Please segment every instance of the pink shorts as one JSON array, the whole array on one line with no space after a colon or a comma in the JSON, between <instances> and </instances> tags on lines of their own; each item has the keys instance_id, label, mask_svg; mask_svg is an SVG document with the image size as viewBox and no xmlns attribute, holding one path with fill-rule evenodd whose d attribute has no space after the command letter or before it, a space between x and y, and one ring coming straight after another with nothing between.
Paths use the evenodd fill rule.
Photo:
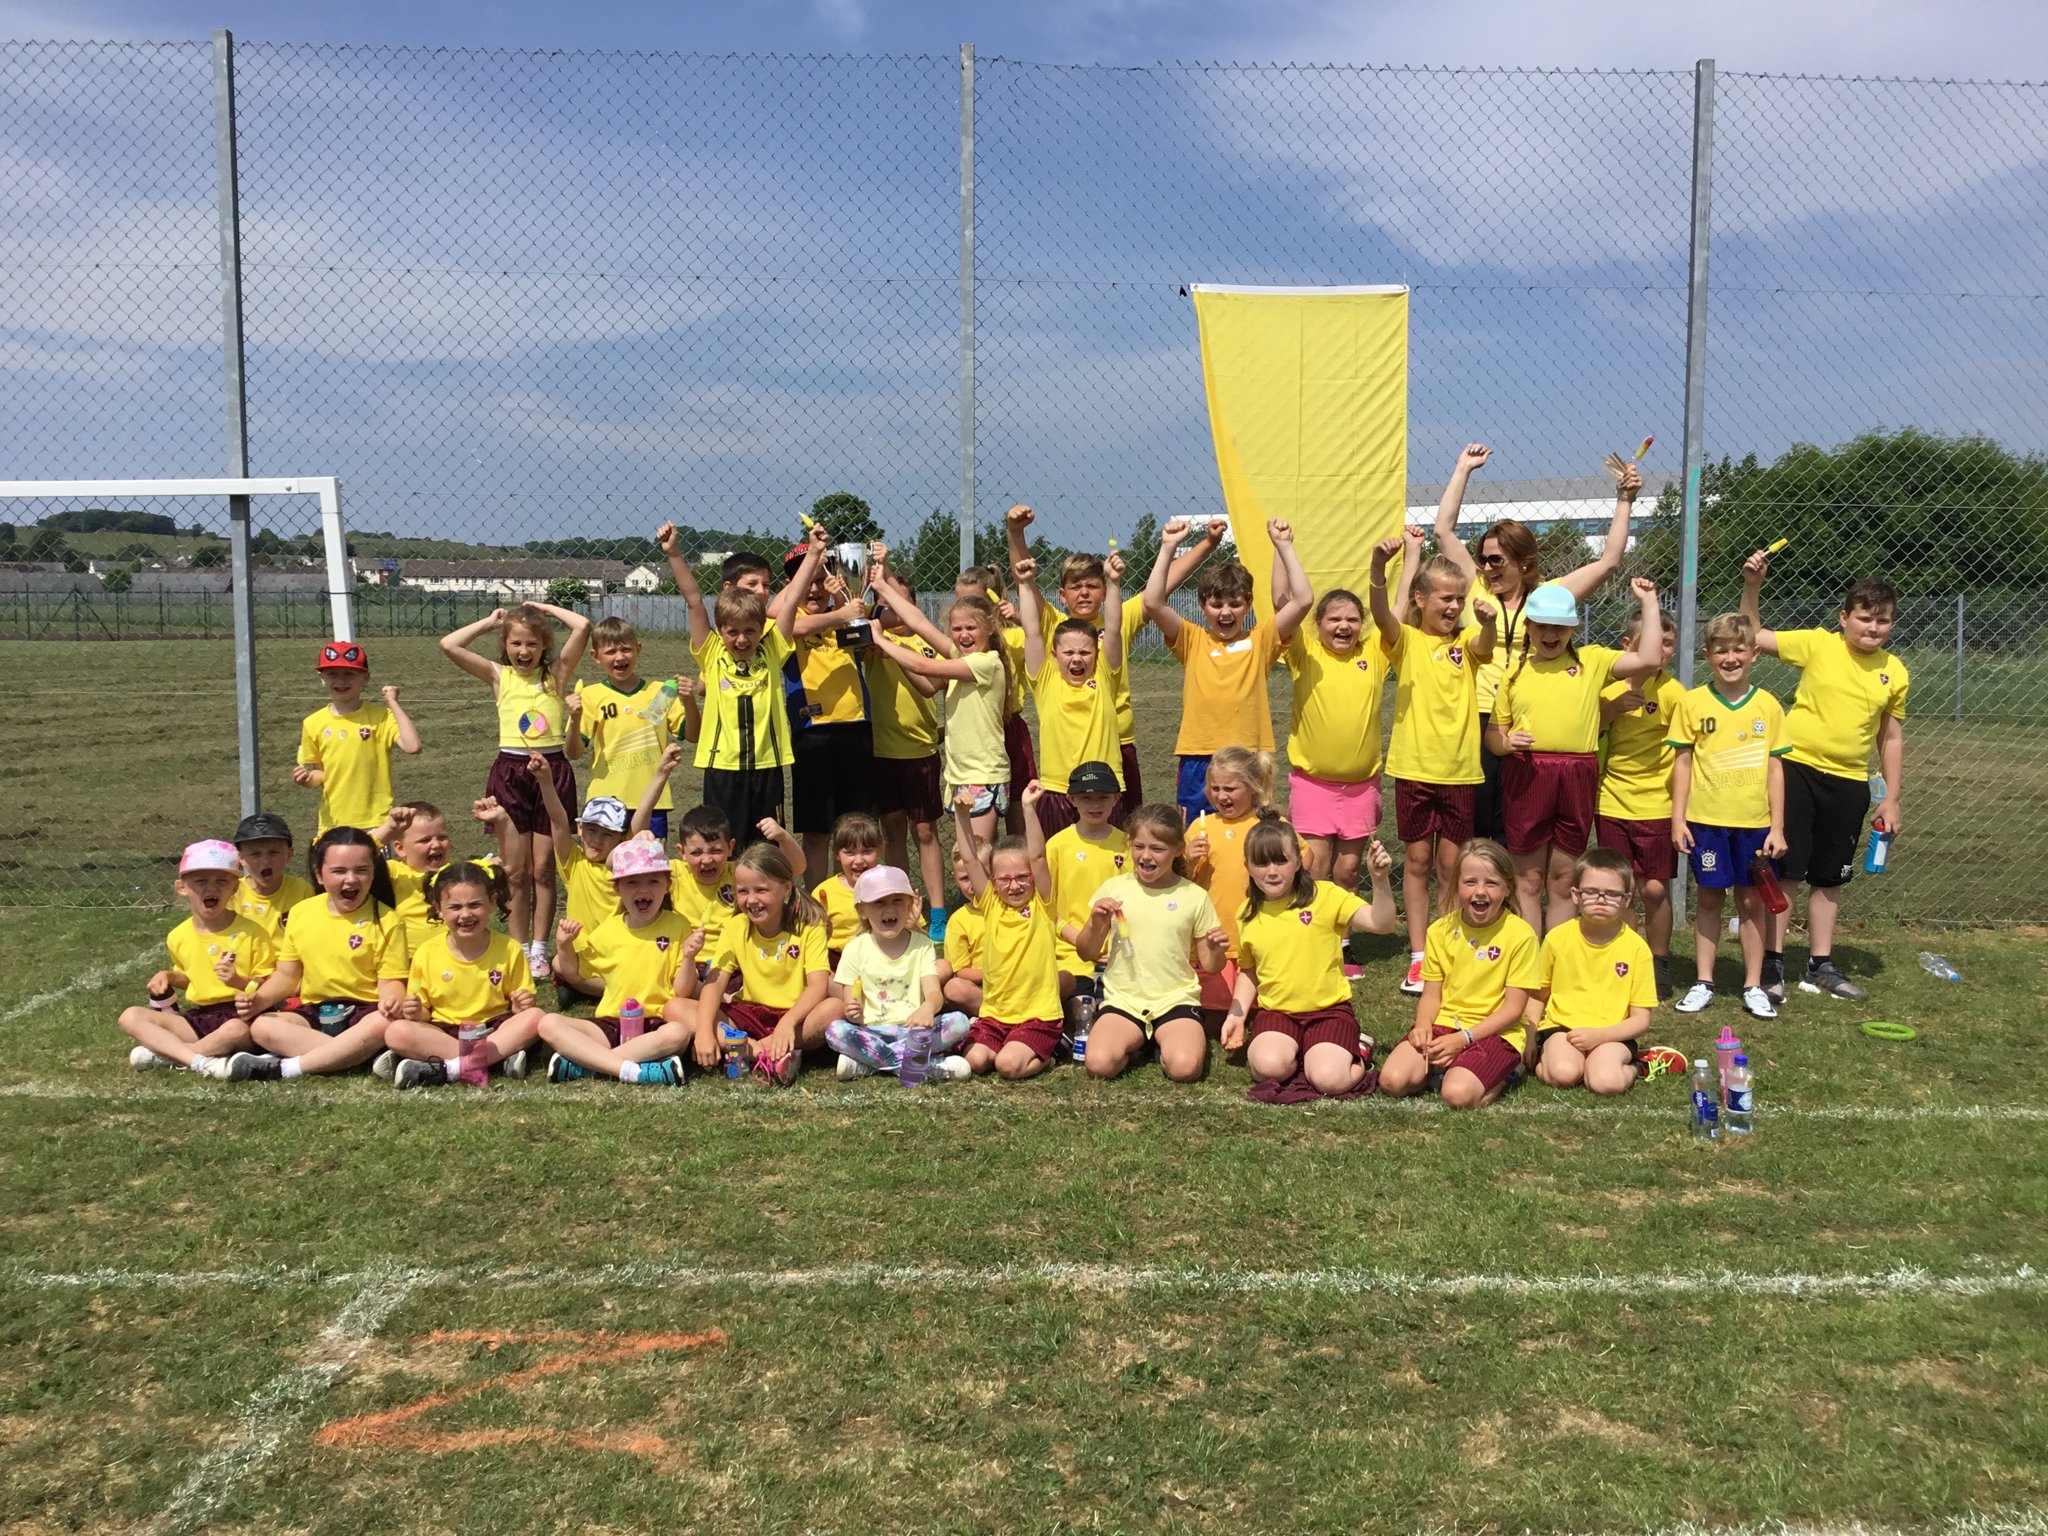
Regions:
<instances>
[{"instance_id":1,"label":"pink shorts","mask_svg":"<svg viewBox=\"0 0 2048 1536\"><path fill-rule=\"evenodd\" d=\"M1042 1060L1051 1061L1062 1036L1062 1026L1059 1020L1026 1020L1013 1024L1006 1024L988 1017L976 1018L964 1042L968 1046L980 1045L997 1052L1010 1042L1020 1042L1026 1045Z\"/></svg>"},{"instance_id":2,"label":"pink shorts","mask_svg":"<svg viewBox=\"0 0 2048 1536\"><path fill-rule=\"evenodd\" d=\"M1353 782L1334 781L1313 776L1296 769L1290 772L1289 819L1300 834L1344 841L1365 839L1375 831L1382 816L1382 792L1377 778Z\"/></svg>"}]
</instances>

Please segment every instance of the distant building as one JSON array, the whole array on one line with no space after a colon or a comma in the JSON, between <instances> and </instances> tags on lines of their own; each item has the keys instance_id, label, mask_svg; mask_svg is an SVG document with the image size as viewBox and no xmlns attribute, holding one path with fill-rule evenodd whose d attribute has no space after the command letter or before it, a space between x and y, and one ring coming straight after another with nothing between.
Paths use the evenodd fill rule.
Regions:
<instances>
[{"instance_id":1,"label":"distant building","mask_svg":"<svg viewBox=\"0 0 2048 1536\"><path fill-rule=\"evenodd\" d=\"M1539 534L1564 523L1592 539L1599 539L1610 524L1614 503L1614 483L1605 476L1539 480L1486 480L1484 469L1471 481L1457 521L1461 537L1469 540L1473 533L1498 521L1511 519L1523 522ZM1406 523L1427 528L1433 524L1442 484L1409 485ZM1662 491L1674 483L1670 477L1646 477L1637 505L1637 536L1643 530L1641 521Z\"/></svg>"},{"instance_id":2,"label":"distant building","mask_svg":"<svg viewBox=\"0 0 2048 1536\"><path fill-rule=\"evenodd\" d=\"M386 558L352 560L358 581L424 592L487 595L503 601L529 601L543 599L551 583L564 577L582 582L592 600L602 597L608 586L629 586L631 590L652 592L662 578L648 565L630 567L622 562L539 557L469 560Z\"/></svg>"}]
</instances>

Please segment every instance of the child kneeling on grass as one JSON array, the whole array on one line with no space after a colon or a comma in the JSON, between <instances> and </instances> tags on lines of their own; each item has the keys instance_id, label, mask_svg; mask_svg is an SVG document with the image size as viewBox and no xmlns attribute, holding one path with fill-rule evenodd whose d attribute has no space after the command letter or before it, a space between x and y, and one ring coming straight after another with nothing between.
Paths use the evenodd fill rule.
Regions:
<instances>
[{"instance_id":1,"label":"child kneeling on grass","mask_svg":"<svg viewBox=\"0 0 2048 1536\"><path fill-rule=\"evenodd\" d=\"M853 893L859 928L846 944L836 968L829 997L817 1009L812 1023L822 1020L827 1043L839 1054L838 1075L842 1081L876 1072L897 1072L903 1064L908 1032L919 1027L935 1029L934 1046L943 1054L935 1066L937 1075L957 1079L970 1075L965 1058L952 1053L969 1033L970 1019L961 1011L942 1012L941 953L921 927L918 903L907 874L899 867L881 864L860 874Z\"/></svg>"},{"instance_id":2,"label":"child kneeling on grass","mask_svg":"<svg viewBox=\"0 0 2048 1536\"><path fill-rule=\"evenodd\" d=\"M426 896L438 930L414 952L407 990L386 1031L387 1048L372 1068L402 1090L453 1081L482 1086L492 1066L513 1079L526 1076L528 1048L537 1042L540 1012L524 948L509 936L488 927L493 908L503 918L510 906L510 886L504 870L465 861L447 866L428 881Z\"/></svg>"},{"instance_id":3,"label":"child kneeling on grass","mask_svg":"<svg viewBox=\"0 0 2048 1536\"><path fill-rule=\"evenodd\" d=\"M1023 793L1025 838L1006 836L996 843L985 866L974 846L972 825L975 797L969 785L955 794L956 847L967 851L962 861L963 888L983 920L983 1006L968 1035L967 1060L977 1076L993 1071L1012 1082L1036 1076L1050 1066L1062 1036L1060 990L1045 843L1036 811L1046 791L1033 779Z\"/></svg>"},{"instance_id":4,"label":"child kneeling on grass","mask_svg":"<svg viewBox=\"0 0 2048 1536\"><path fill-rule=\"evenodd\" d=\"M1257 1084L1285 1084L1298 1075L1319 1095L1340 1096L1362 1091L1372 1046L1361 1033L1343 968L1343 945L1350 932L1392 933L1396 920L1390 880L1392 858L1376 838L1367 843L1367 864L1374 892L1370 907L1354 893L1314 879L1305 866L1299 839L1293 827L1273 816L1254 828L1246 839L1245 856L1253 888L1241 912L1239 974L1221 1038L1227 1050L1242 1044L1251 1021L1247 1061Z\"/></svg>"},{"instance_id":5,"label":"child kneeling on grass","mask_svg":"<svg viewBox=\"0 0 2048 1536\"><path fill-rule=\"evenodd\" d=\"M1635 890L1629 859L1621 853L1595 847L1576 860L1572 891L1578 916L1552 928L1542 943L1540 989L1530 1000L1525 1018L1532 1035L1530 1053L1539 1080L1556 1088L1584 1085L1596 1095L1619 1095L1633 1086L1639 1076L1639 1041L1649 1028L1651 1010L1657 1005L1653 957L1645 939L1624 921Z\"/></svg>"},{"instance_id":6,"label":"child kneeling on grass","mask_svg":"<svg viewBox=\"0 0 2048 1536\"><path fill-rule=\"evenodd\" d=\"M1391 1052L1378 1083L1383 1092L1401 1097L1436 1088L1447 1107L1469 1109L1493 1103L1522 1061L1528 996L1541 982L1538 943L1529 924L1509 909L1516 883L1513 862L1503 846L1489 839L1471 839L1459 849L1454 863L1456 907L1428 927L1422 964L1423 989L1412 1030Z\"/></svg>"},{"instance_id":7,"label":"child kneeling on grass","mask_svg":"<svg viewBox=\"0 0 2048 1536\"><path fill-rule=\"evenodd\" d=\"M126 1008L118 1018L119 1027L136 1041L129 1062L136 1070L182 1067L222 1081L232 1078L231 1059L241 1054L245 1064L239 1076L248 1076L249 1020L257 1010L245 989L273 973L276 953L266 931L234 910L233 899L241 877L241 860L233 844L217 839L191 843L183 851L174 888L191 913L166 936L169 967L153 974L147 983L150 1005ZM183 991L182 1007L174 994Z\"/></svg>"},{"instance_id":8,"label":"child kneeling on grass","mask_svg":"<svg viewBox=\"0 0 2048 1536\"><path fill-rule=\"evenodd\" d=\"M670 865L661 843L648 837L620 842L609 854L608 865L620 910L588 931L569 918L557 925L556 980L586 994L598 980L602 988L594 1020L549 1013L539 1022L539 1035L554 1051L547 1068L551 1083L602 1074L629 1083L681 1086L685 1073L681 1055L695 1035L696 956L705 943L704 929L691 927L670 905ZM645 1029L634 1038L623 1035L621 1020L629 1002L638 1002Z\"/></svg>"},{"instance_id":9,"label":"child kneeling on grass","mask_svg":"<svg viewBox=\"0 0 2048 1536\"><path fill-rule=\"evenodd\" d=\"M298 904L279 942L277 969L254 995L258 1013L250 1027L255 1041L267 1054L251 1057L248 1077L281 1080L347 1071L383 1050L391 1012L405 995L411 959L386 862L370 833L340 824L317 838L310 853L310 872L325 894Z\"/></svg>"},{"instance_id":10,"label":"child kneeling on grass","mask_svg":"<svg viewBox=\"0 0 2048 1536\"><path fill-rule=\"evenodd\" d=\"M824 1044L824 1024L811 1022L819 1004L825 1000L830 976L825 915L817 902L802 891L787 855L771 842L749 844L734 863L734 912L720 928L698 996L694 1054L698 1065L708 1071L718 1066L723 1052L718 1032L720 1018L745 1038L738 1051L758 1075L778 1087L795 1082L804 1050ZM738 978L738 996L726 998L728 983Z\"/></svg>"}]
</instances>

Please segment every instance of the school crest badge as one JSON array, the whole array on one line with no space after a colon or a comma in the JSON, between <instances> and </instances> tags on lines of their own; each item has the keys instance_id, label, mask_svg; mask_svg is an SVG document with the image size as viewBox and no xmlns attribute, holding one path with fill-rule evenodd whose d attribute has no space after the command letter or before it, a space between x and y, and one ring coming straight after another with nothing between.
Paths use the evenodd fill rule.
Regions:
<instances>
[{"instance_id":1,"label":"school crest badge","mask_svg":"<svg viewBox=\"0 0 2048 1536\"><path fill-rule=\"evenodd\" d=\"M349 950L359 950L364 943L361 933L351 933L348 937L347 943Z\"/></svg>"},{"instance_id":2,"label":"school crest badge","mask_svg":"<svg viewBox=\"0 0 2048 1536\"><path fill-rule=\"evenodd\" d=\"M671 946L672 941L669 935L658 935L655 939L655 946L659 952L666 953Z\"/></svg>"},{"instance_id":3,"label":"school crest badge","mask_svg":"<svg viewBox=\"0 0 2048 1536\"><path fill-rule=\"evenodd\" d=\"M503 973L501 969L493 968L487 973L489 981L493 986L501 985L503 981Z\"/></svg>"},{"instance_id":4,"label":"school crest badge","mask_svg":"<svg viewBox=\"0 0 2048 1536\"><path fill-rule=\"evenodd\" d=\"M1618 978L1626 978L1630 972L1630 967L1627 961L1617 961L1614 966L1614 971Z\"/></svg>"}]
</instances>

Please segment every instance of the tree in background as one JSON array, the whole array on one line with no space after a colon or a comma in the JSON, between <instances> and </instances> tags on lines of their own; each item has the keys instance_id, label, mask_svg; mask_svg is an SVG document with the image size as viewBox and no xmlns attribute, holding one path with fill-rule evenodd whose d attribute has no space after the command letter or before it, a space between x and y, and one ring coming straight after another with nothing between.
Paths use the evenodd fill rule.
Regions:
<instances>
[{"instance_id":1,"label":"tree in background","mask_svg":"<svg viewBox=\"0 0 2048 1536\"><path fill-rule=\"evenodd\" d=\"M822 496L814 502L810 510L811 517L825 527L834 543L856 542L865 543L885 537L867 502L850 492L838 491Z\"/></svg>"},{"instance_id":2,"label":"tree in background","mask_svg":"<svg viewBox=\"0 0 2048 1536\"><path fill-rule=\"evenodd\" d=\"M589 602L589 587L585 581L571 577L563 576L551 579L545 591L544 600L551 605L566 608L578 608Z\"/></svg>"},{"instance_id":3,"label":"tree in background","mask_svg":"<svg viewBox=\"0 0 2048 1536\"><path fill-rule=\"evenodd\" d=\"M220 568L226 566L228 559L227 545L220 543L207 543L192 554L190 563L193 568Z\"/></svg>"},{"instance_id":4,"label":"tree in background","mask_svg":"<svg viewBox=\"0 0 2048 1536\"><path fill-rule=\"evenodd\" d=\"M132 588L134 574L132 570L124 567L117 567L104 574L101 579L103 590L109 593L117 594L129 592Z\"/></svg>"}]
</instances>

